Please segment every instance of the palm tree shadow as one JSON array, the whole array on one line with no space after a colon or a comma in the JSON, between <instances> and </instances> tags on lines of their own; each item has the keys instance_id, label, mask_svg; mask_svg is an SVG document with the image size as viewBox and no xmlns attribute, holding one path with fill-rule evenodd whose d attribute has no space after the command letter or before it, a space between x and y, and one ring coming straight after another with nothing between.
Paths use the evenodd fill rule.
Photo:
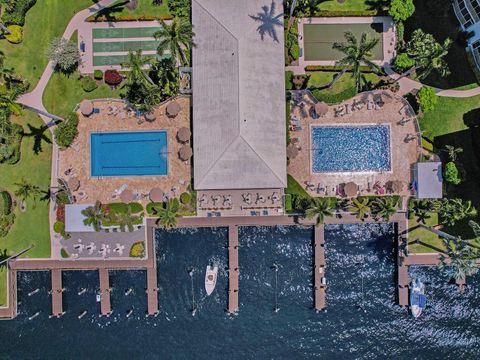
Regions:
<instances>
[{"instance_id":1,"label":"palm tree shadow","mask_svg":"<svg viewBox=\"0 0 480 360\"><path fill-rule=\"evenodd\" d=\"M0 250L0 262L1 262L7 259L10 256L7 253L7 249L2 249L4 250ZM0 264L0 268L7 268L7 266L8 262L2 262L4 263Z\"/></svg>"},{"instance_id":2,"label":"palm tree shadow","mask_svg":"<svg viewBox=\"0 0 480 360\"><path fill-rule=\"evenodd\" d=\"M276 27L280 27L283 29L284 26L283 21L283 14L281 13L275 15L276 11L276 6L273 0L269 8L267 5L262 6L262 12L260 12L255 15L249 15L253 20L261 23L257 28L257 30L260 35L262 42L267 34L269 36L276 42L279 42Z\"/></svg>"},{"instance_id":3,"label":"palm tree shadow","mask_svg":"<svg viewBox=\"0 0 480 360\"><path fill-rule=\"evenodd\" d=\"M391 2L391 0L366 0L365 3L368 7L368 10L375 10L381 13L386 12L386 11L389 7Z\"/></svg>"},{"instance_id":4,"label":"palm tree shadow","mask_svg":"<svg viewBox=\"0 0 480 360\"><path fill-rule=\"evenodd\" d=\"M130 1L126 0L119 3L112 5L101 10L96 13L94 17L96 21L100 18L104 17L107 22L111 22L116 21L116 13L120 13L124 10L125 6L125 5Z\"/></svg>"},{"instance_id":5,"label":"palm tree shadow","mask_svg":"<svg viewBox=\"0 0 480 360\"><path fill-rule=\"evenodd\" d=\"M42 143L43 141L49 144L52 144L52 142L48 136L44 133L49 129L48 125L43 125L37 128L30 124L27 124L28 127L30 132L28 133L24 133L24 136L29 137L33 137L34 141L33 150L36 155L43 151L42 148Z\"/></svg>"}]
</instances>

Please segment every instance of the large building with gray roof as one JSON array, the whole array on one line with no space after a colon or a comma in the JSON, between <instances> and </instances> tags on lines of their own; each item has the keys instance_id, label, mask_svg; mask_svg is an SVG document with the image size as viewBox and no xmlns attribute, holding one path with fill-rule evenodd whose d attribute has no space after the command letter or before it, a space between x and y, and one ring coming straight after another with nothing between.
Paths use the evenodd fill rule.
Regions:
<instances>
[{"instance_id":1,"label":"large building with gray roof","mask_svg":"<svg viewBox=\"0 0 480 360\"><path fill-rule=\"evenodd\" d=\"M283 6L281 0L266 1L254 0L192 0L192 20L195 32L193 54L193 135L194 157L194 188L202 190L231 189L285 188L287 184L286 161L285 91L284 72Z\"/></svg>"}]
</instances>

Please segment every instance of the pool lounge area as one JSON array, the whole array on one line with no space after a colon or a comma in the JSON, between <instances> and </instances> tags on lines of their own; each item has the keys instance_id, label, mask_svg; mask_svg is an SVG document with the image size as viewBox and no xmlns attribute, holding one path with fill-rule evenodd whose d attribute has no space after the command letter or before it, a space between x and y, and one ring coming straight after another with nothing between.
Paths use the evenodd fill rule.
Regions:
<instances>
[{"instance_id":1,"label":"pool lounge area","mask_svg":"<svg viewBox=\"0 0 480 360\"><path fill-rule=\"evenodd\" d=\"M90 148L91 176L136 176L159 175L167 175L168 171L168 156L167 135L167 131L139 131L137 132L110 132L92 133L90 136Z\"/></svg>"},{"instance_id":2,"label":"pool lounge area","mask_svg":"<svg viewBox=\"0 0 480 360\"><path fill-rule=\"evenodd\" d=\"M313 173L344 172L370 172L391 171L390 133L390 127L386 125L331 126L327 125L311 125L312 161L311 165Z\"/></svg>"}]
</instances>

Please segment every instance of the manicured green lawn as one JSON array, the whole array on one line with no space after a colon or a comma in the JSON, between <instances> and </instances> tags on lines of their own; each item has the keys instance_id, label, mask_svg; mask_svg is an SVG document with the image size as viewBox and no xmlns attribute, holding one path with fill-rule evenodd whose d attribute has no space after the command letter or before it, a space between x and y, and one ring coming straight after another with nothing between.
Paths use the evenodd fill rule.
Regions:
<instances>
[{"instance_id":1,"label":"manicured green lawn","mask_svg":"<svg viewBox=\"0 0 480 360\"><path fill-rule=\"evenodd\" d=\"M291 175L287 175L287 188L285 189L285 193L295 195L300 195L308 197L310 197L310 196L302 186L302 185L297 182L295 178Z\"/></svg>"},{"instance_id":2,"label":"manicured green lawn","mask_svg":"<svg viewBox=\"0 0 480 360\"><path fill-rule=\"evenodd\" d=\"M93 4L92 0L58 1L60 0L43 0L37 2L27 13L24 31L24 41L20 44L14 45L9 43L5 40L0 40L0 48L5 53L7 58L6 65L14 67L15 71L30 81L31 89L36 85L48 61L45 52L51 39L62 35L68 23L75 13Z\"/></svg>"},{"instance_id":3,"label":"manicured green lawn","mask_svg":"<svg viewBox=\"0 0 480 360\"><path fill-rule=\"evenodd\" d=\"M153 4L151 0L144 0L138 1L138 5L136 9L132 11L128 9L124 6L119 6L119 4L124 4L128 1L123 0L119 0L113 4L109 7L115 9L116 5L120 11L116 11L111 14L114 16L126 16L130 15L135 16L141 15L152 16L166 16L170 15L168 7L168 1L163 1L162 5L158 6Z\"/></svg>"},{"instance_id":4,"label":"manicured green lawn","mask_svg":"<svg viewBox=\"0 0 480 360\"><path fill-rule=\"evenodd\" d=\"M306 74L310 76L307 86L309 88L321 88L327 86L333 79L337 72L331 71L313 71ZM355 84L349 73L346 73L336 82L330 91L333 93L338 93L347 89L355 86ZM376 83L380 80L378 76L372 73L367 73L369 74L364 74L368 82Z\"/></svg>"},{"instance_id":5,"label":"manicured green lawn","mask_svg":"<svg viewBox=\"0 0 480 360\"><path fill-rule=\"evenodd\" d=\"M30 199L27 203L27 210L24 214L19 211L17 206L15 210L15 222L8 235L0 240L0 250L2 254L6 250L6 255L12 255L33 244L34 248L21 256L34 258L35 257L50 257L50 245L48 211L48 203L44 201L37 201L36 208ZM46 188L50 185L51 158L51 145L42 140L41 145L42 151L36 155L33 150L35 141L34 136L24 136L22 144L21 161L14 165L0 164L0 188L5 189L13 195L16 188L14 184L25 178L28 182ZM13 120L22 125L27 134L32 133L30 126L39 129L44 124L39 117L31 112L25 111L22 116ZM5 304L6 298L6 267L0 267L0 304ZM44 133L50 139L48 128ZM21 201L17 199L17 204Z\"/></svg>"},{"instance_id":6,"label":"manicured green lawn","mask_svg":"<svg viewBox=\"0 0 480 360\"><path fill-rule=\"evenodd\" d=\"M322 11L362 11L375 10L385 1L379 0L348 0L341 3L337 0L326 0L328 1L323 1L319 3L318 9Z\"/></svg>"},{"instance_id":7,"label":"manicured green lawn","mask_svg":"<svg viewBox=\"0 0 480 360\"><path fill-rule=\"evenodd\" d=\"M44 92L43 101L44 105L48 111L59 116L63 117L70 113L78 103L85 99L108 98L118 98L121 91L120 89L112 90L108 85L102 84L98 88L91 92L85 92L82 88L79 79L79 75L77 72L68 76L60 73L54 73L49 82Z\"/></svg>"},{"instance_id":8,"label":"manicured green lawn","mask_svg":"<svg viewBox=\"0 0 480 360\"><path fill-rule=\"evenodd\" d=\"M423 228L419 227L416 216L412 219L409 220L408 248L409 252L418 253L427 253L438 252L439 250L444 251L445 247L441 239L435 234ZM432 213L430 218L426 220L426 226L433 226L438 224L438 214Z\"/></svg>"}]
</instances>

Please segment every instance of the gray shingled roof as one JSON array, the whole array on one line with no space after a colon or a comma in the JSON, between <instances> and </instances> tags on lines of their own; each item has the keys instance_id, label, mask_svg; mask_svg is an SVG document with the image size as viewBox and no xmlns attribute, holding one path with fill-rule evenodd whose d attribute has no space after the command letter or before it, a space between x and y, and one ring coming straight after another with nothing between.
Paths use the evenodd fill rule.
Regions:
<instances>
[{"instance_id":1,"label":"gray shingled roof","mask_svg":"<svg viewBox=\"0 0 480 360\"><path fill-rule=\"evenodd\" d=\"M280 0L269 1L249 0L192 0L192 20L195 33L193 55L193 128L194 150L194 185L196 189L224 189L277 188L286 187L286 154L284 52L283 26L272 25L252 19L262 13L269 14L273 6L273 14L268 20L275 18L283 25L283 6ZM258 26L262 26L266 31L262 39ZM276 40L270 35L277 33Z\"/></svg>"}]
</instances>

